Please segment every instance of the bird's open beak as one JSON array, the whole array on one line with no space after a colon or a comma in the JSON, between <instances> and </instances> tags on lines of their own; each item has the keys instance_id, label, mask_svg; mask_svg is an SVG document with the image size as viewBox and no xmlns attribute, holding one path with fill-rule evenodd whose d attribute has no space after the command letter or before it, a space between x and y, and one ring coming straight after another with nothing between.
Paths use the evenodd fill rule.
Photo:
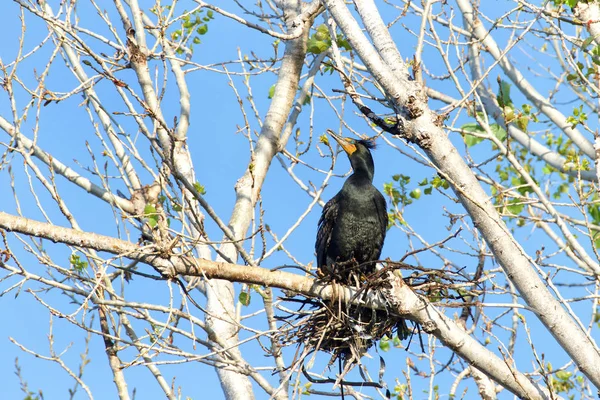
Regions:
<instances>
[{"instance_id":1,"label":"bird's open beak","mask_svg":"<svg viewBox=\"0 0 600 400\"><path fill-rule=\"evenodd\" d=\"M357 149L356 145L351 142L350 139L344 138L337 135L331 130L327 128L327 131L338 143L348 155L349 156L353 154Z\"/></svg>"}]
</instances>

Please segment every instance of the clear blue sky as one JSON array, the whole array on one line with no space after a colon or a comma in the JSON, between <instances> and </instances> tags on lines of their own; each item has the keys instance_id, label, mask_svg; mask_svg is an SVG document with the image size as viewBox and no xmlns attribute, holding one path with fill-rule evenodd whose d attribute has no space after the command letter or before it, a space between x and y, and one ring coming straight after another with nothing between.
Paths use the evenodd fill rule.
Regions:
<instances>
[{"instance_id":1,"label":"clear blue sky","mask_svg":"<svg viewBox=\"0 0 600 400\"><path fill-rule=\"evenodd\" d=\"M228 220L235 200L233 186L248 165L248 142L243 135L234 133L243 120L226 75L206 72L188 74L187 81L191 92L192 112L188 143L192 152L198 180L207 190L206 198L224 221ZM19 358L23 376L32 391L42 390L46 399L65 399L74 382L56 364L24 354L8 337L43 355L49 355L48 341L50 313L25 290L39 287L31 282L25 285L17 298L14 291L0 299L0 314L5 321L0 338L0 375L4 376L2 398L13 399L23 398L15 373L15 357ZM100 148L79 95L67 100L41 108L38 144L77 171L88 176L82 167L92 166L85 141L96 151ZM209 32L195 50L193 61L203 65L237 59L237 46L245 55L254 49L261 58L272 56L271 39L218 16L209 26ZM262 192L265 222L280 236L297 220L311 200L290 178L275 159ZM463 213L462 208L439 194L422 197L407 208L404 217L430 244L441 240L456 230L456 226L448 230L446 212ZM114 221L110 207L58 177L57 186L84 230L116 236ZM195 399L218 399L223 397L214 369L199 363L160 367L168 380L182 386L182 395ZM375 185L380 188L397 173L411 176L410 190L423 179L434 177L434 172L398 153L379 140L379 148L375 153L376 170ZM83 378L98 400L116 397L101 339L94 335L90 340L89 359ZM75 371L85 344L82 332L64 320L52 318L54 349L58 354L66 350L63 360ZM304 264L314 260L313 248L320 208L316 207L286 243L286 248ZM8 1L0 18L0 37L4 38L0 53L3 63L13 61L17 50L20 25L18 6ZM323 100L316 100L312 149L301 160L326 170L330 161L320 157L316 149L318 136L327 128L337 129L339 122ZM168 304L168 289L165 283L138 278L126 287L131 299ZM126 369L130 392L135 388L137 399L160 399L164 397L146 368L138 366ZM30 193L20 156L12 155L13 170L24 216L39 220L43 219ZM557 367L569 360L530 313L524 312L539 349ZM263 119L269 104L268 92L276 77L271 73L251 79L253 93L260 115ZM41 72L53 46L48 45L35 56L23 62L19 69L19 77L29 85L34 85L34 70ZM72 90L76 82L59 59L51 69L48 89L57 92ZM387 365L386 380L392 389L396 377L404 381L401 371L408 354L403 350L393 349L383 355ZM399 229L391 229L381 258L400 259L409 247L406 237ZM25 12L27 30L24 51L30 51L46 33L46 27L36 18ZM16 214L7 168L0 170L0 210ZM96 89L110 111L125 111L110 82L104 81ZM13 249L28 270L43 275L45 271L17 240L11 239ZM167 122L179 112L176 88L171 77L163 105ZM412 57L415 39L396 24L392 30L405 57ZM96 30L100 20L86 2L77 7L81 26ZM520 332L517 364L524 371L532 370L531 351ZM52 306L67 312L75 309L67 297L56 291L41 294ZM355 115L356 110L347 103L344 119L356 130L372 135L368 126ZM255 346L242 346L243 354L252 365L271 365ZM521 230L516 234L531 254L542 245L536 235L530 239L530 231ZM70 252L66 247L44 243L44 249L66 265ZM317 84L329 95L332 88L341 88L338 77L325 75L317 77ZM303 179L319 185L323 175L298 165L294 171ZM310 108L306 105L299 122L303 141L308 142ZM453 253L450 260L472 272L476 264L475 259ZM126 132L135 137L137 130L130 117L114 116ZM344 179L333 177L323 197L326 201L341 188ZM439 259L422 252L418 261L431 268L442 268ZM261 265L267 268L291 262L283 254L278 253ZM6 92L0 92L0 115L11 120ZM69 226L56 207L49 206L48 213L55 224ZM117 73L117 77L136 87L134 73L129 69ZM349 170L349 161L341 154L335 168L336 173L342 174ZM476 155L481 162L491 154L489 144L481 144ZM21 130L31 138L35 120L33 112ZM27 103L28 95L16 86L19 111ZM435 73L439 60L428 53L424 64ZM435 382L445 394L453 380L447 376ZM221 237L217 228L207 220L206 229L213 240ZM460 250L467 249L460 238L447 243L449 247ZM253 301L244 313L260 309L258 295L254 293ZM413 379L414 389L427 390L428 381ZM375 377L379 361L376 356L364 362L372 364L371 372ZM139 137L140 149L152 164L145 140ZM455 145L463 151L462 137L451 133ZM442 350L437 357L442 363L450 358L449 352ZM420 368L428 369L428 362L412 358ZM18 280L14 278L0 285L3 291ZM418 30L418 21L407 18L405 23ZM123 39L122 26L114 18L115 27ZM125 350L123 360L131 360L134 353ZM253 132L259 131L261 127L251 118ZM504 309L486 312L489 317L500 314ZM504 341L507 335L496 328L495 333ZM238 89L242 90L241 78L233 77ZM417 353L419 344L415 337L411 349ZM402 142L394 140L395 145L410 152ZM425 393L415 391L415 399L425 398ZM248 325L262 326L263 321L258 319ZM469 384L469 399L477 390ZM261 389L256 389L257 398L265 398ZM458 313L460 309L449 309L447 315ZM151 183L149 176L143 176L144 184ZM510 301L498 296L493 302ZM40 201L49 204L45 192ZM286 351L289 361L295 349ZM204 354L206 350L198 347L195 353ZM491 350L499 346L492 338ZM0 134L0 141L7 141L7 135ZM115 181L115 189L126 190ZM319 362L324 364L329 357L323 356ZM276 378L264 373L274 384ZM86 398L80 390L76 398ZM113 17L112 4L106 4ZM240 69L231 64L232 72ZM201 295L194 298L202 304Z\"/></svg>"}]
</instances>

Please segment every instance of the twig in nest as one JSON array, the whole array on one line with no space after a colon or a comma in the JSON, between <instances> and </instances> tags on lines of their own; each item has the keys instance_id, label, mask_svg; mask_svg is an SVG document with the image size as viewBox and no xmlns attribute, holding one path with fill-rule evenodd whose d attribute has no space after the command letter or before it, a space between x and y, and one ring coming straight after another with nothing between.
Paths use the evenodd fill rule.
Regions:
<instances>
[{"instance_id":1,"label":"twig in nest","mask_svg":"<svg viewBox=\"0 0 600 400\"><path fill-rule=\"evenodd\" d=\"M394 332L398 330L398 326L402 327L401 334L402 338L406 337L404 333L407 329L401 319L393 317L394 312L389 312L385 310L375 310L355 304L346 304L338 300L324 302L311 299L288 299L301 305L301 309L308 305L315 309L310 315L292 315L285 318L290 324L290 328L281 338L282 345L287 345L295 343L310 349L327 351L332 354L331 364L339 357L355 365L364 353L378 340L385 336L392 337ZM360 300L362 296L367 296L370 289L386 286L385 277L371 274L368 278L355 269L358 267L355 262L347 276L344 283L355 282L360 289L354 300ZM332 282L334 289L338 287L334 278Z\"/></svg>"},{"instance_id":2,"label":"twig in nest","mask_svg":"<svg viewBox=\"0 0 600 400\"><path fill-rule=\"evenodd\" d=\"M381 384L376 382L360 381L361 382L355 381L351 381L341 380L330 378L318 379L310 376L306 370L304 365L302 365L301 370L303 374L309 382L318 384L337 383L341 385L348 386L371 387L375 387L381 389L384 387Z\"/></svg>"}]
</instances>

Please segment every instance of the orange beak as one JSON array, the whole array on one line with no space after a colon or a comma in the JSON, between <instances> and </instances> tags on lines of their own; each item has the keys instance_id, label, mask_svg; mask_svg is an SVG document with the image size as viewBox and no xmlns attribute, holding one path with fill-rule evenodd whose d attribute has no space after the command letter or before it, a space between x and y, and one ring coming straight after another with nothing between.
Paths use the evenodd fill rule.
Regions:
<instances>
[{"instance_id":1,"label":"orange beak","mask_svg":"<svg viewBox=\"0 0 600 400\"><path fill-rule=\"evenodd\" d=\"M353 143L352 139L346 138L341 137L335 134L332 130L328 129L327 128L327 133L329 133L343 149L348 155L349 156L353 154L357 149L356 145Z\"/></svg>"}]
</instances>

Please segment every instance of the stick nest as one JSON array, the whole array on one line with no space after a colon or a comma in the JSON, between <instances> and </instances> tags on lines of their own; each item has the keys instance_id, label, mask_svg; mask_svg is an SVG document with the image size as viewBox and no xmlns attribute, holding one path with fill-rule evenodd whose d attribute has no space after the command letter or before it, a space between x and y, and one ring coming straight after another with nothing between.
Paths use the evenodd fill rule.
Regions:
<instances>
[{"instance_id":1,"label":"stick nest","mask_svg":"<svg viewBox=\"0 0 600 400\"><path fill-rule=\"evenodd\" d=\"M358 363L361 357L372 345L385 336L391 338L396 331L401 339L406 338L408 331L405 321L401 318L394 316L386 310L377 310L353 304L346 304L340 301L324 301L319 299L288 297L283 300L297 303L301 305L298 311L288 311L289 315L280 318L288 323L288 329L283 329L279 339L283 347L295 344L304 347L305 353L315 351L322 350L333 354L329 364L340 358L347 363ZM384 288L389 288L389 284L386 280L387 274L381 274L378 270L366 277L356 269L349 272L345 270L345 276L338 276L327 272L320 280L324 283L341 284L358 288L357 298L360 303L371 291Z\"/></svg>"}]
</instances>

